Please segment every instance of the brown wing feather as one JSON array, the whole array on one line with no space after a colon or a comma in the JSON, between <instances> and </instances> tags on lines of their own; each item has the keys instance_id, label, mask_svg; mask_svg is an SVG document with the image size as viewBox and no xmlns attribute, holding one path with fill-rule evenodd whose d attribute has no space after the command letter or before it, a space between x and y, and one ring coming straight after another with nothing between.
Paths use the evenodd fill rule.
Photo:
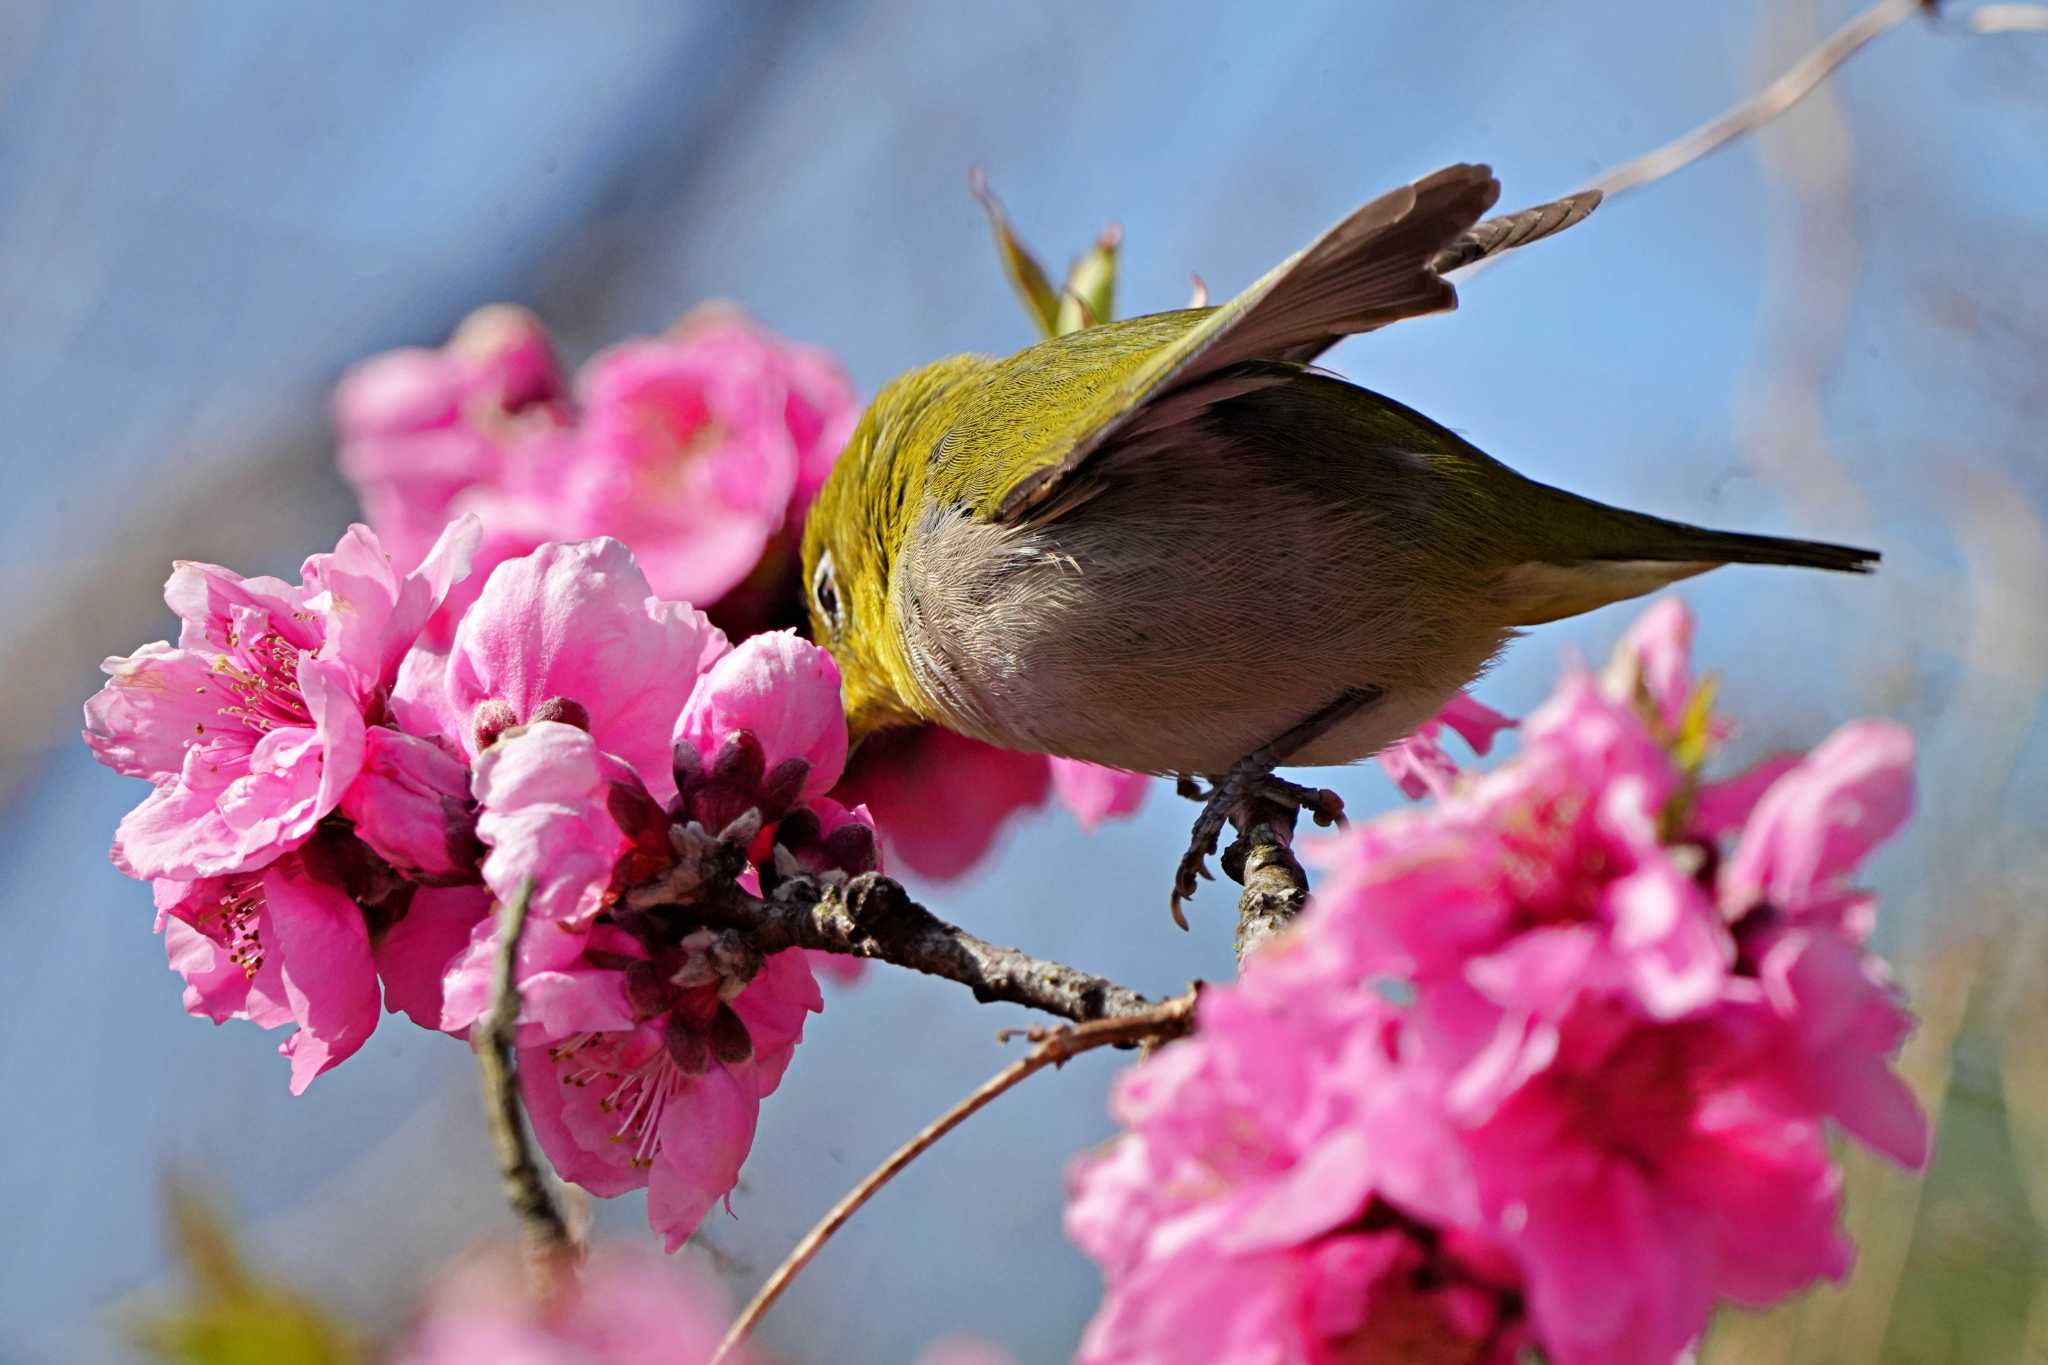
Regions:
<instances>
[{"instance_id":1,"label":"brown wing feather","mask_svg":"<svg viewBox=\"0 0 2048 1365\"><path fill-rule=\"evenodd\" d=\"M1445 275L1490 256L1540 240L1577 224L1598 207L1604 195L1596 189L1573 194L1555 201L1484 220L1441 250L1431 262L1431 269Z\"/></svg>"},{"instance_id":2,"label":"brown wing feather","mask_svg":"<svg viewBox=\"0 0 2048 1365\"><path fill-rule=\"evenodd\" d=\"M1432 266L1436 258L1473 227L1498 198L1499 184L1485 165L1460 165L1446 168L1365 205L1113 383L1094 389L1086 406L1019 465L1022 473L995 509L996 520L1019 521L1037 515L1063 482L1112 437L1129 433L1146 418L1152 400L1250 359L1310 360L1346 335L1369 331L1399 320L1455 308L1457 291Z\"/></svg>"}]
</instances>

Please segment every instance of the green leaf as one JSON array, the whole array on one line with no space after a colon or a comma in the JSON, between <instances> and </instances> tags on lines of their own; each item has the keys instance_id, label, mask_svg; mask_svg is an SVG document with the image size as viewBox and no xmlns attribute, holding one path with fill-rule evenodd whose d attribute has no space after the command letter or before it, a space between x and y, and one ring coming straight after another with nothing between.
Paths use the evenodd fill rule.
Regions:
<instances>
[{"instance_id":1,"label":"green leaf","mask_svg":"<svg viewBox=\"0 0 2048 1365\"><path fill-rule=\"evenodd\" d=\"M1121 228L1112 224L1100 234L1091 249L1072 264L1059 299L1054 331L1061 335L1113 320L1117 253L1121 242Z\"/></svg>"},{"instance_id":2,"label":"green leaf","mask_svg":"<svg viewBox=\"0 0 2048 1365\"><path fill-rule=\"evenodd\" d=\"M165 1204L171 1248L190 1285L187 1300L149 1316L137 1325L133 1337L141 1350L167 1365L359 1365L366 1357L353 1333L308 1298L253 1276L243 1263L230 1230L216 1208L176 1181L166 1183Z\"/></svg>"},{"instance_id":3,"label":"green leaf","mask_svg":"<svg viewBox=\"0 0 2048 1365\"><path fill-rule=\"evenodd\" d=\"M1044 270L1013 231L999 201L989 187L985 173L979 166L970 173L970 189L986 213L1003 269L1029 316L1043 336L1058 335L1057 323L1061 308L1061 299Z\"/></svg>"}]
</instances>

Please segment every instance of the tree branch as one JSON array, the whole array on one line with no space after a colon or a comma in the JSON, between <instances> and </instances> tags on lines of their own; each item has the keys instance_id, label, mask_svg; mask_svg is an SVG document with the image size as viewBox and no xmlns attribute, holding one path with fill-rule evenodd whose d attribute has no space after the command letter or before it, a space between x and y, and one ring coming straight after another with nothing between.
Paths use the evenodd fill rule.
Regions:
<instances>
[{"instance_id":1,"label":"tree branch","mask_svg":"<svg viewBox=\"0 0 2048 1365\"><path fill-rule=\"evenodd\" d=\"M780 884L768 899L753 895L729 880L672 898L662 878L632 890L627 903L645 908L672 899L685 905L690 916L709 925L735 930L763 954L800 947L886 962L967 985L979 1002L1001 1001L1027 1006L1077 1023L1149 1014L1158 1003L1108 979L984 940L943 920L910 899L898 882L869 872L832 886L799 876Z\"/></svg>"},{"instance_id":2,"label":"tree branch","mask_svg":"<svg viewBox=\"0 0 2048 1365\"><path fill-rule=\"evenodd\" d=\"M493 970L491 1006L476 1041L486 1120L508 1203L520 1223L535 1291L545 1300L556 1296L572 1277L578 1248L528 1142L513 1059L520 1005L515 970L518 946L526 921L532 881L498 909L499 926Z\"/></svg>"},{"instance_id":3,"label":"tree branch","mask_svg":"<svg viewBox=\"0 0 2048 1365\"><path fill-rule=\"evenodd\" d=\"M1239 819L1240 836L1221 856L1224 870L1244 886L1239 905L1235 947L1240 966L1269 939L1285 929L1302 910L1308 895L1307 877L1292 849L1298 810L1292 806L1256 798L1246 804Z\"/></svg>"},{"instance_id":4,"label":"tree branch","mask_svg":"<svg viewBox=\"0 0 2048 1365\"><path fill-rule=\"evenodd\" d=\"M898 1173L966 1119L1034 1073L1097 1047L1164 1041L1185 1033L1191 1024L1196 996L1192 992L1133 1014L1031 1033L1036 1045L1030 1053L1005 1068L902 1145L844 1197L804 1237L774 1271L724 1335L710 1365L722 1365L835 1232Z\"/></svg>"}]
</instances>

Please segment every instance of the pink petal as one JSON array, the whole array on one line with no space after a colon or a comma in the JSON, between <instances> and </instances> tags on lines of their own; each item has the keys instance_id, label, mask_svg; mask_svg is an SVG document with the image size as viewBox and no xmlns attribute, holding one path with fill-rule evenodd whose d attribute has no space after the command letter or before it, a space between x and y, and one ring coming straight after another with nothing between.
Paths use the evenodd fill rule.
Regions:
<instances>
[{"instance_id":1,"label":"pink petal","mask_svg":"<svg viewBox=\"0 0 2048 1365\"><path fill-rule=\"evenodd\" d=\"M1055 757L1049 760L1052 788L1055 795L1074 815L1084 830L1092 832L1105 820L1130 814L1140 806L1151 783L1150 775L1096 765L1076 760Z\"/></svg>"},{"instance_id":2,"label":"pink petal","mask_svg":"<svg viewBox=\"0 0 2048 1365\"><path fill-rule=\"evenodd\" d=\"M872 809L892 857L922 876L941 880L961 876L987 853L1004 824L1020 812L1042 805L1051 784L1049 763L1043 756L998 749L935 726L881 735L864 743L836 797L847 804L864 803Z\"/></svg>"},{"instance_id":3,"label":"pink petal","mask_svg":"<svg viewBox=\"0 0 2048 1365\"><path fill-rule=\"evenodd\" d=\"M1637 618L1617 646L1601 679L1603 690L1617 702L1630 702L1640 690L1665 726L1674 729L1682 719L1693 690L1690 657L1694 628L1692 614L1681 599L1667 596L1654 603Z\"/></svg>"},{"instance_id":4,"label":"pink petal","mask_svg":"<svg viewBox=\"0 0 2048 1365\"><path fill-rule=\"evenodd\" d=\"M1914 742L1910 733L1889 721L1858 721L1842 727L1764 793L1719 880L1725 905L1742 908L1762 900L1794 915L1835 888L1903 824L1912 811Z\"/></svg>"},{"instance_id":5,"label":"pink petal","mask_svg":"<svg viewBox=\"0 0 2048 1365\"><path fill-rule=\"evenodd\" d=\"M445 680L448 709L466 721L486 699L507 701L523 723L542 702L561 697L582 705L598 746L627 760L659 801L674 795L669 749L673 725L701 669L725 651L724 637L698 612L684 604L655 600L629 550L613 539L543 546L530 555L498 565L457 630ZM474 737L466 723L454 738L474 753Z\"/></svg>"},{"instance_id":6,"label":"pink petal","mask_svg":"<svg viewBox=\"0 0 2048 1365\"><path fill-rule=\"evenodd\" d=\"M661 1148L648 1179L648 1220L669 1251L676 1251L687 1241L711 1206L731 1192L753 1142L759 1111L759 1099L743 1081L715 1065L682 1094L671 1100L661 1120Z\"/></svg>"},{"instance_id":7,"label":"pink petal","mask_svg":"<svg viewBox=\"0 0 2048 1365\"><path fill-rule=\"evenodd\" d=\"M1688 831L1702 839L1717 840L1739 832L1748 821L1757 803L1768 789L1799 765L1804 756L1797 753L1782 753L1768 756L1736 775L1702 785L1694 797Z\"/></svg>"},{"instance_id":8,"label":"pink petal","mask_svg":"<svg viewBox=\"0 0 2048 1365\"><path fill-rule=\"evenodd\" d=\"M415 879L474 879L481 848L477 841L475 805L470 796L470 771L464 760L437 743L378 725L366 731L364 768L341 798L339 809L354 825L358 836L396 869Z\"/></svg>"},{"instance_id":9,"label":"pink petal","mask_svg":"<svg viewBox=\"0 0 2048 1365\"><path fill-rule=\"evenodd\" d=\"M206 657L159 642L146 645L129 657L110 657L100 665L110 681L86 703L84 739L100 762L124 775L158 781L175 777L183 769L187 748L208 743L207 730L219 731L219 711L223 704Z\"/></svg>"},{"instance_id":10,"label":"pink petal","mask_svg":"<svg viewBox=\"0 0 2048 1365\"><path fill-rule=\"evenodd\" d=\"M768 769L788 759L804 759L811 767L801 792L804 800L820 797L838 781L847 759L847 730L840 699L840 672L828 652L787 631L755 635L713 664L691 693L675 726L674 743L694 746L707 768L728 736L742 730L752 732L764 748Z\"/></svg>"},{"instance_id":11,"label":"pink petal","mask_svg":"<svg viewBox=\"0 0 2048 1365\"><path fill-rule=\"evenodd\" d=\"M474 927L491 912L490 892L478 885L443 888L423 887L415 892L404 915L380 937L374 948L374 959L382 985L385 1008L391 1012L403 1012L424 1029L437 1030L442 1027L443 977L457 956L468 947Z\"/></svg>"},{"instance_id":12,"label":"pink petal","mask_svg":"<svg viewBox=\"0 0 2048 1365\"><path fill-rule=\"evenodd\" d=\"M376 1026L380 1004L377 976L361 911L338 887L318 879L297 859L276 864L263 879L274 941L270 949L281 956L285 994L300 1028L279 1049L292 1061L291 1093L302 1093L313 1078L356 1052Z\"/></svg>"},{"instance_id":13,"label":"pink petal","mask_svg":"<svg viewBox=\"0 0 2048 1365\"><path fill-rule=\"evenodd\" d=\"M541 923L580 925L594 910L627 843L607 809L609 783L624 767L600 752L591 734L567 724L542 721L507 736L477 758L472 783L480 808L476 831L489 850L482 867L484 879L501 901L509 901L531 882L528 916ZM522 939L522 955L532 943L535 965L560 965L563 953L541 950L565 941L563 934L535 932Z\"/></svg>"}]
</instances>

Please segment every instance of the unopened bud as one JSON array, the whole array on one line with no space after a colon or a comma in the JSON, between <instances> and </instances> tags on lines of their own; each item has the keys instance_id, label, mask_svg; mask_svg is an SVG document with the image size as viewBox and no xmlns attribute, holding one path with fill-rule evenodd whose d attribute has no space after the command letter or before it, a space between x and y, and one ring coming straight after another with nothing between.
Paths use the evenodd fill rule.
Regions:
<instances>
[{"instance_id":1,"label":"unopened bud","mask_svg":"<svg viewBox=\"0 0 2048 1365\"><path fill-rule=\"evenodd\" d=\"M472 714L472 727L476 750L481 753L489 749L505 731L518 724L518 716L511 704L501 699L492 698L479 702Z\"/></svg>"},{"instance_id":2,"label":"unopened bud","mask_svg":"<svg viewBox=\"0 0 2048 1365\"><path fill-rule=\"evenodd\" d=\"M552 696L537 704L529 718L529 723L555 722L566 724L586 732L590 731L590 717L586 707L573 699L561 696Z\"/></svg>"},{"instance_id":3,"label":"unopened bud","mask_svg":"<svg viewBox=\"0 0 2048 1365\"><path fill-rule=\"evenodd\" d=\"M857 822L841 826L825 838L823 846L825 860L830 865L851 874L873 871L877 864L875 836L872 828Z\"/></svg>"},{"instance_id":4,"label":"unopened bud","mask_svg":"<svg viewBox=\"0 0 2048 1365\"><path fill-rule=\"evenodd\" d=\"M1030 318L1045 336L1055 335L1060 299L1042 267L1013 231L999 201L990 189L984 169L976 165L970 172L969 187L987 216L1003 270Z\"/></svg>"},{"instance_id":5,"label":"unopened bud","mask_svg":"<svg viewBox=\"0 0 2048 1365\"><path fill-rule=\"evenodd\" d=\"M1072 265L1062 289L1055 324L1055 334L1065 334L1113 320L1116 255L1121 242L1121 228L1113 224L1101 233L1093 247Z\"/></svg>"}]
</instances>

